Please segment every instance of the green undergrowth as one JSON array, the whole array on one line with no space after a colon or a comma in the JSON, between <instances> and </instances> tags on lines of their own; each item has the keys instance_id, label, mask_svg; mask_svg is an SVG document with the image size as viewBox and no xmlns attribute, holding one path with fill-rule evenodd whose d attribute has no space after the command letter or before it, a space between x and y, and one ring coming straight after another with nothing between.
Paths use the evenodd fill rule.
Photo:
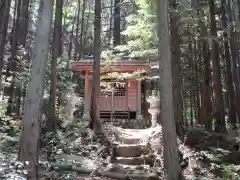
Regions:
<instances>
[{"instance_id":1,"label":"green undergrowth","mask_svg":"<svg viewBox=\"0 0 240 180\"><path fill-rule=\"evenodd\" d=\"M202 174L207 171L215 176L210 179L231 180L240 180L240 152L234 151L232 148L232 144L233 140L227 136L222 134L214 133L210 133L200 128L194 128L185 131L187 138L186 143L190 150L192 155L191 156L202 162L202 166L198 171L198 173ZM53 162L57 162L61 154L78 154L82 152L85 147L80 146L74 143L78 139L82 136L88 126L88 122L80 119L75 121L63 120L62 123L62 128L55 133L49 132L42 138L42 146L40 150L40 159L45 162L49 163ZM18 144L20 135L20 131L19 127L16 122L10 118L5 118L0 121L1 125L0 132L0 158L3 162L5 158L7 160L12 160L16 159L17 155ZM51 152L47 159L45 155L49 153L50 150ZM201 177L205 177L203 174ZM198 179L197 175L195 179Z\"/></svg>"},{"instance_id":2,"label":"green undergrowth","mask_svg":"<svg viewBox=\"0 0 240 180\"><path fill-rule=\"evenodd\" d=\"M240 180L240 165L237 166L233 165L221 165L220 168L221 172L220 173L222 178L227 180L227 179L231 180L229 179L234 180Z\"/></svg>"}]
</instances>

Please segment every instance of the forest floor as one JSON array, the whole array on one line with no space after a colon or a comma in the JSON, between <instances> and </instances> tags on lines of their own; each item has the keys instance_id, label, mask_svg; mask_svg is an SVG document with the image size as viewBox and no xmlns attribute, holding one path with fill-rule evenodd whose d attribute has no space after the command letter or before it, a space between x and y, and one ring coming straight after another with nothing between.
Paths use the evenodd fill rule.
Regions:
<instances>
[{"instance_id":1,"label":"forest floor","mask_svg":"<svg viewBox=\"0 0 240 180\"><path fill-rule=\"evenodd\" d=\"M162 140L161 126L156 127L143 130L127 130L109 125L103 125L104 139L100 136L95 138L88 138L91 133L87 128L87 122L81 121L77 123L63 123L63 130L58 130L56 134L48 133L41 138L40 149L40 179L58 180L59 179L77 180L100 179L98 180L117 179L149 179L163 179L163 170L162 165L163 161L162 150ZM240 180L240 150L236 151L235 146L240 137L235 137L223 134L215 133L210 133L199 127L186 130L186 136L184 142L178 141L181 157L180 161L186 179L207 179L211 180L218 179L227 179ZM15 120L8 119L0 121L0 179L12 180L11 179L23 180L26 173L22 164L16 161L19 137L20 133L18 122Z\"/></svg>"}]
</instances>

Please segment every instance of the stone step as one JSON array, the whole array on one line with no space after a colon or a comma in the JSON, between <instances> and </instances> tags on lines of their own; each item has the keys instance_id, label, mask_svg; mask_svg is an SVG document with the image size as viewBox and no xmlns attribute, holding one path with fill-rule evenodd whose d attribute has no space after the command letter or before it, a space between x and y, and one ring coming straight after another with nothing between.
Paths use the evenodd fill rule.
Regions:
<instances>
[{"instance_id":1,"label":"stone step","mask_svg":"<svg viewBox=\"0 0 240 180\"><path fill-rule=\"evenodd\" d=\"M112 164L108 164L108 166L104 168L104 171L107 172L114 174L115 178L118 177L117 179L129 179L146 180L157 180L158 178L156 174L157 173L152 173L150 170L150 166L144 165L122 165L114 163L110 163Z\"/></svg>"},{"instance_id":2,"label":"stone step","mask_svg":"<svg viewBox=\"0 0 240 180\"><path fill-rule=\"evenodd\" d=\"M139 157L143 154L147 154L148 152L147 146L144 144L121 144L119 145L114 149L116 157Z\"/></svg>"},{"instance_id":3,"label":"stone step","mask_svg":"<svg viewBox=\"0 0 240 180\"><path fill-rule=\"evenodd\" d=\"M121 180L125 180L129 179L134 180L157 180L159 179L156 173L150 173L148 172L143 174L135 173L126 173L110 172L100 172L102 173L98 173L101 175L109 178Z\"/></svg>"},{"instance_id":4,"label":"stone step","mask_svg":"<svg viewBox=\"0 0 240 180\"><path fill-rule=\"evenodd\" d=\"M141 138L133 137L120 137L120 140L121 144L140 144L141 140Z\"/></svg>"},{"instance_id":5,"label":"stone step","mask_svg":"<svg viewBox=\"0 0 240 180\"><path fill-rule=\"evenodd\" d=\"M154 162L155 162L155 158L154 156L150 157L151 156L146 156L144 157L118 157L115 159L110 161L113 162L111 163L126 165L145 165L143 164L153 166Z\"/></svg>"}]
</instances>

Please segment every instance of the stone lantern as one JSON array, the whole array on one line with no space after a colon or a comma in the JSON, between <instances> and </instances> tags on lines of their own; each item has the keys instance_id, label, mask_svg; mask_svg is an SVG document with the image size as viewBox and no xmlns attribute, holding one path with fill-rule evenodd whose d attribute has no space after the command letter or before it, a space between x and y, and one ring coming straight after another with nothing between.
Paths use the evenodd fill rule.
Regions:
<instances>
[{"instance_id":1,"label":"stone lantern","mask_svg":"<svg viewBox=\"0 0 240 180\"><path fill-rule=\"evenodd\" d=\"M148 110L148 111L151 115L151 126L154 127L157 125L158 115L160 111L159 109L160 105L160 99L158 95L151 95L153 96L149 96L149 99L148 97L147 101L150 105L149 109Z\"/></svg>"}]
</instances>

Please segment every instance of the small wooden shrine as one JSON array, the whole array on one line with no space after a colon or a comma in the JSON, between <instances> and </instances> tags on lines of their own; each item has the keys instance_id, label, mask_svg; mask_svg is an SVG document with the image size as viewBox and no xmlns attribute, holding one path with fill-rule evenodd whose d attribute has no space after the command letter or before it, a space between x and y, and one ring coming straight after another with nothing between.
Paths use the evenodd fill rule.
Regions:
<instances>
[{"instance_id":1,"label":"small wooden shrine","mask_svg":"<svg viewBox=\"0 0 240 180\"><path fill-rule=\"evenodd\" d=\"M101 93L99 99L99 103L100 118L103 119L142 119L141 96L141 81L145 73L150 72L150 66L148 61L123 59L114 62L108 63L101 63ZM88 119L90 118L89 113L91 100L92 80L92 71L93 59L85 59L71 63L71 68L73 72L79 74L79 78L83 78L85 80L84 107L84 113L83 118Z\"/></svg>"}]
</instances>

